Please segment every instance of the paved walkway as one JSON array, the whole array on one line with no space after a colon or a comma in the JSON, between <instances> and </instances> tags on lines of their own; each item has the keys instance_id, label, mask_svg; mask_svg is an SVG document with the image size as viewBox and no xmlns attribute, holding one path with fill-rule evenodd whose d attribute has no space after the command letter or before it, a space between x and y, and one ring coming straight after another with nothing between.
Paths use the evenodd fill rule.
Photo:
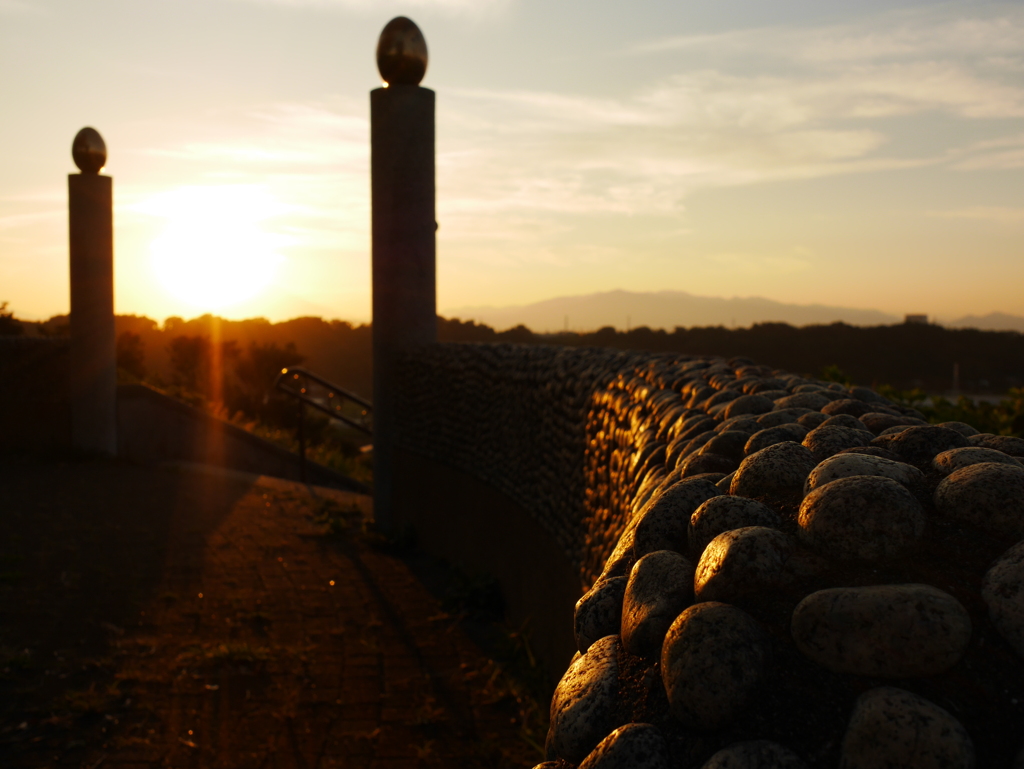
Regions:
<instances>
[{"instance_id":1,"label":"paved walkway","mask_svg":"<svg viewBox=\"0 0 1024 769\"><path fill-rule=\"evenodd\" d=\"M400 559L372 546L360 530L370 500L351 494L313 490L288 482L188 469L146 469L114 463L47 464L7 460L0 469L0 767L296 767L530 767L541 759L530 742L543 741L542 725L498 665L484 656Z\"/></svg>"}]
</instances>

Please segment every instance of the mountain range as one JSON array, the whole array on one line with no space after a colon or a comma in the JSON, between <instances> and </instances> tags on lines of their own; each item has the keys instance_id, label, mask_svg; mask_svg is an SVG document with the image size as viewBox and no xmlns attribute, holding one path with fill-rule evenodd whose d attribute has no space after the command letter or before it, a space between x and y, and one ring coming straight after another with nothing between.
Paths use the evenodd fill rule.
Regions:
<instances>
[{"instance_id":1,"label":"mountain range","mask_svg":"<svg viewBox=\"0 0 1024 769\"><path fill-rule=\"evenodd\" d=\"M615 290L587 295L558 297L530 304L504 307L474 306L445 309L442 313L445 317L472 320L502 330L521 324L537 332L553 332L568 330L586 332L609 326L622 330L644 326L654 329L703 326L747 327L756 323L779 322L800 326L839 322L860 326L892 325L904 319L877 310L830 306L821 304L789 304L760 297L735 297L729 298L698 296L680 291L636 292ZM968 316L941 324L953 328L971 327L989 330L1015 330L1024 332L1024 318L1003 313L993 313L983 316Z\"/></svg>"}]
</instances>

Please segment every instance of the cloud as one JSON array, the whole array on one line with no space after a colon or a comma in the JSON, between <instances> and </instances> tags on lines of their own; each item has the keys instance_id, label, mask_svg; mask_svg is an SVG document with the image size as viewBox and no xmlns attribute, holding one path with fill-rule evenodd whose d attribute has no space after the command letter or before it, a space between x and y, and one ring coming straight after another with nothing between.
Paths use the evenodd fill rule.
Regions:
<instances>
[{"instance_id":1,"label":"cloud","mask_svg":"<svg viewBox=\"0 0 1024 769\"><path fill-rule=\"evenodd\" d=\"M976 206L962 209L930 212L930 216L945 218L965 219L994 222L1005 225L1014 225L1024 223L1024 208L1016 208L993 206Z\"/></svg>"}]
</instances>

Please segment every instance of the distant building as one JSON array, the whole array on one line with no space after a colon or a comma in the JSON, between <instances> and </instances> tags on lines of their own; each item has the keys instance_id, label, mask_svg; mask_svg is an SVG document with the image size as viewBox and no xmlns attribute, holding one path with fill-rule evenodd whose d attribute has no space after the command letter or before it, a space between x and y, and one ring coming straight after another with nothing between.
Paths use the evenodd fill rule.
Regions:
<instances>
[{"instance_id":1,"label":"distant building","mask_svg":"<svg viewBox=\"0 0 1024 769\"><path fill-rule=\"evenodd\" d=\"M905 324L928 324L928 316L925 314L907 314L905 317Z\"/></svg>"}]
</instances>

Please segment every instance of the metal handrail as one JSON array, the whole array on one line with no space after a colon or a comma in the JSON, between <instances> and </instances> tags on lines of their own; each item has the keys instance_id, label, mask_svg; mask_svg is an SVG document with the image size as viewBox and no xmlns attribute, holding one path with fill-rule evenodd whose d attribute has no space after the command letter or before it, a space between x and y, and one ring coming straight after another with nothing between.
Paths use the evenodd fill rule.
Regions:
<instances>
[{"instance_id":1,"label":"metal handrail","mask_svg":"<svg viewBox=\"0 0 1024 769\"><path fill-rule=\"evenodd\" d=\"M354 428L372 436L372 429L365 424L351 419L339 413L343 400L349 400L363 407L364 416L373 409L372 404L364 399L300 367L285 367L277 377L274 384L275 389ZM334 408L326 406L310 397L307 391L309 386L300 386L298 391L287 385L303 380L313 382L321 386L327 393L328 398L336 399Z\"/></svg>"}]
</instances>

